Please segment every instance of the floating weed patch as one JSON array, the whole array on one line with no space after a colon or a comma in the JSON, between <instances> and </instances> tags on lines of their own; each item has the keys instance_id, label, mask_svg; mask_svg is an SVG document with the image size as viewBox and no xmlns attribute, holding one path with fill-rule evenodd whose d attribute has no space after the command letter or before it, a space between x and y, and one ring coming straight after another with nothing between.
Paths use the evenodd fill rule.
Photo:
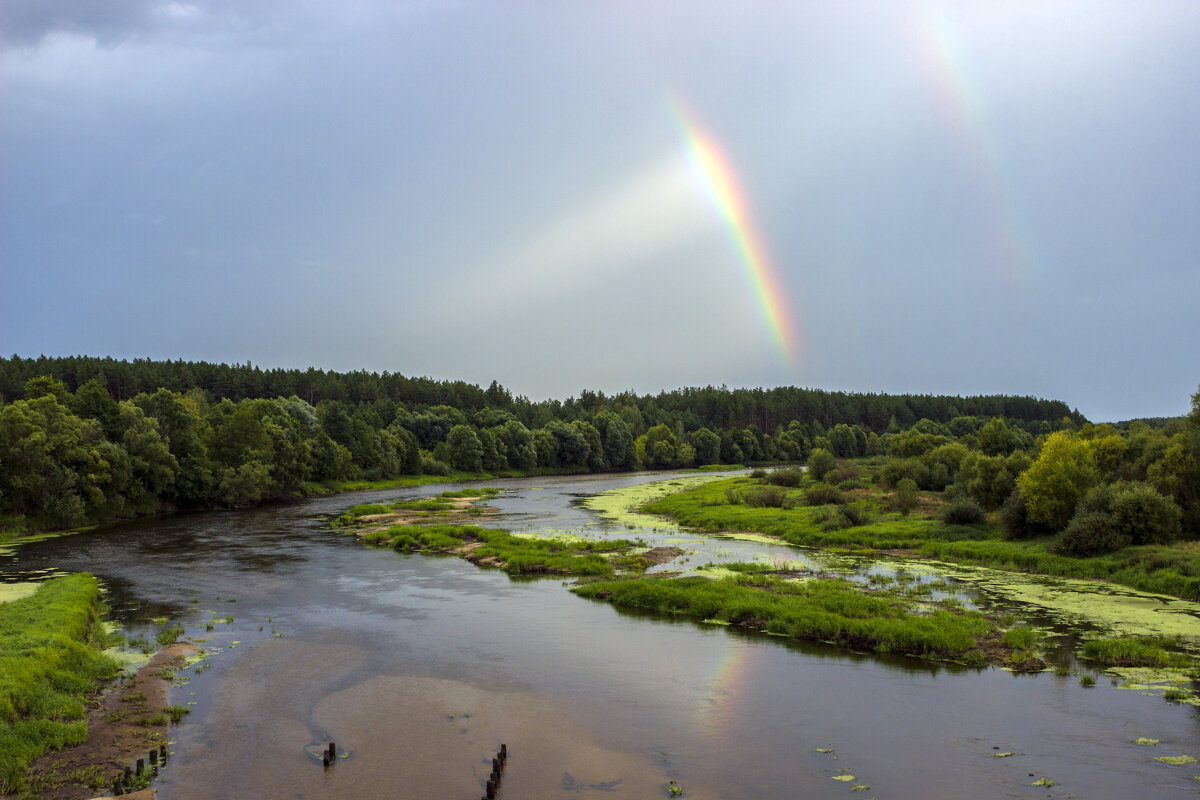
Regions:
<instances>
[{"instance_id":1,"label":"floating weed patch","mask_svg":"<svg viewBox=\"0 0 1200 800\"><path fill-rule=\"evenodd\" d=\"M1177 756L1169 756L1155 757L1154 760L1169 765L1183 765L1197 763L1197 759L1189 755L1184 754Z\"/></svg>"},{"instance_id":2,"label":"floating weed patch","mask_svg":"<svg viewBox=\"0 0 1200 800\"><path fill-rule=\"evenodd\" d=\"M1004 752L1002 753L997 753L993 754L993 758L1011 758L1019 754L1015 752Z\"/></svg>"},{"instance_id":3,"label":"floating weed patch","mask_svg":"<svg viewBox=\"0 0 1200 800\"><path fill-rule=\"evenodd\" d=\"M855 781L856 777L851 774L842 774L838 775L831 776L831 780L834 780L846 782Z\"/></svg>"},{"instance_id":4,"label":"floating weed patch","mask_svg":"<svg viewBox=\"0 0 1200 800\"><path fill-rule=\"evenodd\" d=\"M1044 776L1030 784L1032 786L1051 787L1055 785L1056 781Z\"/></svg>"},{"instance_id":5,"label":"floating weed patch","mask_svg":"<svg viewBox=\"0 0 1200 800\"><path fill-rule=\"evenodd\" d=\"M1086 688L1094 687L1096 682L1094 676L1090 674L1082 674L1079 679L1079 684Z\"/></svg>"},{"instance_id":6,"label":"floating weed patch","mask_svg":"<svg viewBox=\"0 0 1200 800\"><path fill-rule=\"evenodd\" d=\"M834 748L816 748L814 752L825 754L831 754L836 752Z\"/></svg>"},{"instance_id":7,"label":"floating weed patch","mask_svg":"<svg viewBox=\"0 0 1200 800\"><path fill-rule=\"evenodd\" d=\"M1156 746L1161 743L1159 739L1154 739L1139 737L1139 738L1132 740L1134 744L1142 746Z\"/></svg>"}]
</instances>

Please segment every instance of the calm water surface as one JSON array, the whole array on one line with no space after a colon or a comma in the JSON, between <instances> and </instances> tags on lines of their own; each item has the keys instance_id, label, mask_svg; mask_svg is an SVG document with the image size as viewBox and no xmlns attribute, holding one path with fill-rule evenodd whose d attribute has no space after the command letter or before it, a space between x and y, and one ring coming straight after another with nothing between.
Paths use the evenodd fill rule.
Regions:
<instances>
[{"instance_id":1,"label":"calm water surface","mask_svg":"<svg viewBox=\"0 0 1200 800\"><path fill-rule=\"evenodd\" d=\"M518 581L453 558L410 556L369 548L326 528L326 518L356 503L430 494L417 487L309 500L239 512L174 515L21 546L0 559L0 576L9 580L46 570L94 572L106 586L112 613L132 633L155 634L154 616L179 620L210 657L182 674L172 699L194 709L172 732L175 753L158 784L162 798L477 798L500 742L512 751L499 798L667 797L672 780L692 798L1036 798L1196 798L1200 765L1170 766L1152 760L1156 755L1200 754L1200 717L1195 709L1113 688L1103 677L1093 689L1051 674L1030 677L859 655L819 645L798 645L721 628L634 615L572 596L559 581ZM639 535L604 523L572 503L577 496L663 476L490 481L515 490L494 502L506 516L489 522L515 531L570 530L595 535ZM708 546L732 558L762 553L764 546L722 541ZM342 757L326 771L312 753L332 739ZM1134 745L1138 736L1162 740L1156 749ZM1045 776L1054 786L1031 785Z\"/></svg>"}]
</instances>

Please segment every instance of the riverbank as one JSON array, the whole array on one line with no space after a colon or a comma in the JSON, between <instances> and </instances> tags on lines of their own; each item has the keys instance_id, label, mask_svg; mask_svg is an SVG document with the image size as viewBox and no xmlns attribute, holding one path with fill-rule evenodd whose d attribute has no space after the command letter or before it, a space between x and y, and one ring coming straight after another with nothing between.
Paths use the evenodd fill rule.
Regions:
<instances>
[{"instance_id":1,"label":"riverbank","mask_svg":"<svg viewBox=\"0 0 1200 800\"><path fill-rule=\"evenodd\" d=\"M87 736L81 743L47 753L36 759L28 768L25 788L15 797L45 800L77 800L110 795L114 781L122 777L125 769L140 759L145 759L146 771L140 776L134 774L128 793L146 790L142 797L152 798L155 794L148 786L154 776L150 751L158 755L166 744L169 722L185 714L187 709L169 705L167 689L174 671L182 667L187 658L201 651L189 642L176 642L159 651L131 677L120 680L90 699L86 716Z\"/></svg>"},{"instance_id":2,"label":"riverbank","mask_svg":"<svg viewBox=\"0 0 1200 800\"><path fill-rule=\"evenodd\" d=\"M25 784L25 769L46 751L79 744L87 739L85 699L118 672L119 664L99 651L105 635L99 623L101 610L99 585L93 576L83 573L45 581L33 594L0 605L0 792L18 792Z\"/></svg>"}]
</instances>

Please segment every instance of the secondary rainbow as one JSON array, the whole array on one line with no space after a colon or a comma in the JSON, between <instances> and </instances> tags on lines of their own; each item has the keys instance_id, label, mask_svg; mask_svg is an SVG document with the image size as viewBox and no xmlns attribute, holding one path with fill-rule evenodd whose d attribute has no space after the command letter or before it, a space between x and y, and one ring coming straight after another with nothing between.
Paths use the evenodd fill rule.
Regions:
<instances>
[{"instance_id":1,"label":"secondary rainbow","mask_svg":"<svg viewBox=\"0 0 1200 800\"><path fill-rule=\"evenodd\" d=\"M768 332L781 357L789 364L794 364L799 346L795 322L790 317L782 284L768 256L768 252L754 223L750 208L729 161L713 141L677 103L671 103L674 116L686 143L688 156L712 205L726 228Z\"/></svg>"},{"instance_id":2,"label":"secondary rainbow","mask_svg":"<svg viewBox=\"0 0 1200 800\"><path fill-rule=\"evenodd\" d=\"M968 57L961 33L944 11L928 5L920 7L915 23L917 50L938 96L944 112L969 156L988 218L991 258L998 272L1012 284L1021 285L1030 279L1034 266L1033 249L1026 233L1027 229L1007 178L1010 173L985 98Z\"/></svg>"}]
</instances>

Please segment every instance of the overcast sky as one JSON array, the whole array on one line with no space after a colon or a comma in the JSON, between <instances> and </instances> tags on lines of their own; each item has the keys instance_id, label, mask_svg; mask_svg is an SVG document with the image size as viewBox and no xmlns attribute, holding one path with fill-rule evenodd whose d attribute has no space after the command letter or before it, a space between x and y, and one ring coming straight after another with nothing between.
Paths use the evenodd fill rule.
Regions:
<instances>
[{"instance_id":1,"label":"overcast sky","mask_svg":"<svg viewBox=\"0 0 1200 800\"><path fill-rule=\"evenodd\" d=\"M799 386L852 391L1032 395L1062 400L1096 421L1185 413L1200 372L1200 2L852 2L330 2L4 0L0 23L0 352L25 356L84 354L384 371L502 385L537 400L586 390L655 392L688 385ZM703 140L712 156L707 171L690 144Z\"/></svg>"}]
</instances>

